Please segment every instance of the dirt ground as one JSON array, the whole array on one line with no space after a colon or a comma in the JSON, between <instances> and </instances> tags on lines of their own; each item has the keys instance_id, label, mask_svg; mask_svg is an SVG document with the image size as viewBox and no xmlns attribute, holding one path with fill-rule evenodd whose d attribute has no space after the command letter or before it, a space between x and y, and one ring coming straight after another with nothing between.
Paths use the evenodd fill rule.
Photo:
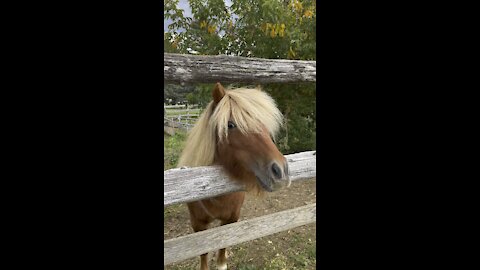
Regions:
<instances>
[{"instance_id":1,"label":"dirt ground","mask_svg":"<svg viewBox=\"0 0 480 270\"><path fill-rule=\"evenodd\" d=\"M227 263L229 269L244 270L263 269L267 270L316 269L316 223L310 224L237 245L227 249L228 258ZM316 202L316 178L304 181L294 181L289 188L270 193L263 197L255 197L247 194L241 213L241 221L309 204ZM169 239L193 233L190 224L188 210L185 204L169 206L164 209L164 239ZM164 267L169 270L199 269L199 256L191 259ZM210 253L209 269L216 269L215 259L217 254ZM219 225L215 222L214 226Z\"/></svg>"}]
</instances>

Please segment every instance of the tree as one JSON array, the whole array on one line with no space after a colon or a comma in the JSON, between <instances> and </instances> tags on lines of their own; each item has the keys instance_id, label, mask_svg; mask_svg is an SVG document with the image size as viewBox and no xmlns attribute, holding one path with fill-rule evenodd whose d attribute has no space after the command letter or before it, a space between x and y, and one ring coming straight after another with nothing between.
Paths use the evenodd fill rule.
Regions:
<instances>
[{"instance_id":1,"label":"tree","mask_svg":"<svg viewBox=\"0 0 480 270\"><path fill-rule=\"evenodd\" d=\"M185 86L170 84L164 84L164 102L167 103L166 100L171 100L171 103L174 104L181 102L187 101L187 94L195 90L195 86L189 85L183 85Z\"/></svg>"},{"instance_id":2,"label":"tree","mask_svg":"<svg viewBox=\"0 0 480 270\"><path fill-rule=\"evenodd\" d=\"M193 18L185 17L183 10L177 8L179 0L164 0L164 18L172 21L164 35L165 52L170 52L188 54L193 52L206 55L216 55L220 54L277 59L316 60L316 0L235 0L231 6L227 6L223 0L189 0ZM287 122L278 139L282 152L288 153L315 149L316 122L315 109L315 83L290 85L282 84L263 85L263 89L269 93L277 101L279 108L286 117ZM187 95L187 99L203 104L210 100L210 91L212 86L203 84Z\"/></svg>"},{"instance_id":3,"label":"tree","mask_svg":"<svg viewBox=\"0 0 480 270\"><path fill-rule=\"evenodd\" d=\"M294 0L290 1L270 0L237 0L228 8L223 0L189 0L193 17L184 17L183 10L177 8L178 0L164 0L164 15L165 19L173 22L168 26L169 30L164 36L164 44L167 52L189 53L190 49L199 53L210 55L225 54L269 58L315 60L316 28L316 1L308 0Z\"/></svg>"}]
</instances>

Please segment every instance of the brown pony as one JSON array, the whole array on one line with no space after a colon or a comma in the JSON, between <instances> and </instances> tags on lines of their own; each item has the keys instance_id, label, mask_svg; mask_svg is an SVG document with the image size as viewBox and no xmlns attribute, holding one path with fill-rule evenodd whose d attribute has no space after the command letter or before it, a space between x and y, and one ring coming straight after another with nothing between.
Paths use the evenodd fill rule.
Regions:
<instances>
[{"instance_id":1,"label":"brown pony","mask_svg":"<svg viewBox=\"0 0 480 270\"><path fill-rule=\"evenodd\" d=\"M213 99L199 118L189 135L184 149L180 158L178 166L186 166L193 167L197 166L220 165L231 179L245 184L247 191L255 191L260 194L264 190L270 192L290 184L287 161L274 144L273 140L283 120L282 115L276 106L274 100L265 93L258 89L243 89L225 90L221 84L217 82L212 93ZM195 232L206 230L211 222L219 219L223 225L239 221L241 207L244 201L245 192L236 192L212 198L188 203L191 224ZM227 269L225 248L219 251L216 268L222 270ZM201 259L200 270L208 270L207 254L202 254Z\"/></svg>"}]
</instances>

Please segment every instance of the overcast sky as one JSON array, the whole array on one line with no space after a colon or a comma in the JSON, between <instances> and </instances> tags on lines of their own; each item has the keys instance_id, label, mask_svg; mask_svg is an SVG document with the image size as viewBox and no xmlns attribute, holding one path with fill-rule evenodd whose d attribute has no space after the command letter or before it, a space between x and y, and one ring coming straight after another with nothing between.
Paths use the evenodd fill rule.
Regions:
<instances>
[{"instance_id":1,"label":"overcast sky","mask_svg":"<svg viewBox=\"0 0 480 270\"><path fill-rule=\"evenodd\" d=\"M190 6L188 2L188 0L179 0L179 4L178 4L177 8L185 10L184 11L184 16L187 17L192 17ZM168 31L168 26L171 22L171 20L165 20L164 18L164 32ZM231 0L225 0L225 2L227 6L231 6L232 2Z\"/></svg>"}]
</instances>

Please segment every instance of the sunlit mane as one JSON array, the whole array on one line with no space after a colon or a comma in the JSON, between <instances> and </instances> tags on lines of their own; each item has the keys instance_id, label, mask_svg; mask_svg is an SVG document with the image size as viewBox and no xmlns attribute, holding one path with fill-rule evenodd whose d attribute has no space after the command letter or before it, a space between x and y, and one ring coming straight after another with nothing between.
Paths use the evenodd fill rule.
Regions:
<instances>
[{"instance_id":1,"label":"sunlit mane","mask_svg":"<svg viewBox=\"0 0 480 270\"><path fill-rule=\"evenodd\" d=\"M217 138L221 141L228 138L228 121L233 121L241 133L260 132L262 125L267 129L272 137L275 137L283 121L282 115L276 106L275 102L270 96L258 89L237 88L239 89L226 90L225 95L215 107L213 101L209 103L206 109L199 118L196 124L190 132L183 151L179 161L178 166L188 166L190 167L211 165L214 160L214 156Z\"/></svg>"}]
</instances>

